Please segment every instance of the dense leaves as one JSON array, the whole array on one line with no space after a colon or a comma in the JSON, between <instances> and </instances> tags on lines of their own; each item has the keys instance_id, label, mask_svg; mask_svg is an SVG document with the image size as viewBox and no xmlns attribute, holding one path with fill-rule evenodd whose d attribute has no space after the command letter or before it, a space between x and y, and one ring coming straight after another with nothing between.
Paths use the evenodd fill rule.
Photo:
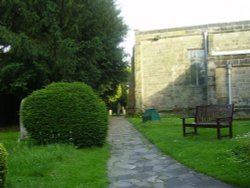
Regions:
<instances>
[{"instance_id":1,"label":"dense leaves","mask_svg":"<svg viewBox=\"0 0 250 188\"><path fill-rule=\"evenodd\" d=\"M3 144L0 143L0 187L2 188L6 187L5 186L7 171L7 153L5 147L4 148Z\"/></svg>"},{"instance_id":2,"label":"dense leaves","mask_svg":"<svg viewBox=\"0 0 250 188\"><path fill-rule=\"evenodd\" d=\"M38 89L54 81L64 81L68 82L79 81L84 82L92 87L105 100L110 96L114 94L119 83L123 82L126 78L126 64L123 60L125 55L123 50L119 45L126 33L127 29L113 0L28 0L24 1L20 0L0 0L0 45L11 45L11 50L7 53L0 52L0 91L2 95L10 95L20 99L26 96L34 90Z\"/></svg>"},{"instance_id":3,"label":"dense leaves","mask_svg":"<svg viewBox=\"0 0 250 188\"><path fill-rule=\"evenodd\" d=\"M21 112L24 125L28 131L30 136L40 144L57 143L71 143L79 147L94 146L102 146L105 142L107 131L107 111L105 105L89 86L85 84L75 82L73 83L53 83L43 89L34 92L25 99Z\"/></svg>"}]
</instances>

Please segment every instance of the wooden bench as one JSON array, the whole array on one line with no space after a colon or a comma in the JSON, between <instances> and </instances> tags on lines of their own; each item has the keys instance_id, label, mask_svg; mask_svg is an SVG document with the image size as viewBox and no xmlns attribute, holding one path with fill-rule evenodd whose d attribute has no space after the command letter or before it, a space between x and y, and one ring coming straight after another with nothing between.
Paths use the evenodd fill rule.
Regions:
<instances>
[{"instance_id":1,"label":"wooden bench","mask_svg":"<svg viewBox=\"0 0 250 188\"><path fill-rule=\"evenodd\" d=\"M183 131L183 136L185 136L188 134L192 133L197 134L197 128L213 128L217 129L217 138L221 140L221 129L224 128L228 128L229 130L229 134L224 136L230 136L228 137L232 138L232 131L233 111L233 105L207 105L205 106L197 106L195 109L195 113L193 117L182 117ZM190 122L192 123L186 121L187 118L194 118L194 122ZM192 128L195 130L192 132L188 132L187 133L186 128Z\"/></svg>"}]
</instances>

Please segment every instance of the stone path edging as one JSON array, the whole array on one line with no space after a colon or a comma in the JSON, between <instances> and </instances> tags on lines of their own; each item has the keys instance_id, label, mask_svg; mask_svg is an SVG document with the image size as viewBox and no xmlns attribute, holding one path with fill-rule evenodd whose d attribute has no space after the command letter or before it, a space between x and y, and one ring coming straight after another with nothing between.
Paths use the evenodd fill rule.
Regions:
<instances>
[{"instance_id":1,"label":"stone path edging","mask_svg":"<svg viewBox=\"0 0 250 188\"><path fill-rule=\"evenodd\" d=\"M157 148L146 140L124 117L111 117L110 122L110 127L108 137L108 141L112 148L112 154L108 164L110 184L109 188L181 188L231 188L232 186L228 185L213 178L196 172L184 166L168 156L161 154Z\"/></svg>"}]
</instances>

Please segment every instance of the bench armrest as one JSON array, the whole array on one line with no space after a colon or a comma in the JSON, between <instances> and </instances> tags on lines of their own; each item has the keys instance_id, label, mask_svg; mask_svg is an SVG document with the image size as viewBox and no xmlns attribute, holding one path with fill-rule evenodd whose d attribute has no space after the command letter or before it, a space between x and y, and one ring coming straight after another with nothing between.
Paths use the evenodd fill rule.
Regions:
<instances>
[{"instance_id":1,"label":"bench armrest","mask_svg":"<svg viewBox=\"0 0 250 188\"><path fill-rule=\"evenodd\" d=\"M232 117L220 117L216 118L217 123L218 122L225 121L232 121Z\"/></svg>"},{"instance_id":2,"label":"bench armrest","mask_svg":"<svg viewBox=\"0 0 250 188\"><path fill-rule=\"evenodd\" d=\"M181 119L182 119L195 118L194 116L182 116Z\"/></svg>"},{"instance_id":3,"label":"bench armrest","mask_svg":"<svg viewBox=\"0 0 250 188\"><path fill-rule=\"evenodd\" d=\"M186 123L186 119L195 118L194 116L183 116L182 118L181 116L182 122L182 124L185 125Z\"/></svg>"}]
</instances>

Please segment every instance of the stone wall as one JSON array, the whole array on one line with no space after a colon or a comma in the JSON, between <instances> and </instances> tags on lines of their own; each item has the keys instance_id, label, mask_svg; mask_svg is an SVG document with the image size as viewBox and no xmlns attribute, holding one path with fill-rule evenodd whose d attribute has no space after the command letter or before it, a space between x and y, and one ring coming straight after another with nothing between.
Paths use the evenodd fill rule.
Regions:
<instances>
[{"instance_id":1,"label":"stone wall","mask_svg":"<svg viewBox=\"0 0 250 188\"><path fill-rule=\"evenodd\" d=\"M208 71L208 79L210 80L208 86L208 102L221 104L229 102L228 98L229 94L226 65L229 64L232 66L232 72L231 76L232 82L232 103L234 103L236 107L246 106L250 106L250 104L248 101L250 98L250 89L244 86L250 84L250 80L246 78L250 77L250 22L239 22L235 23L227 24L226 27L216 28L212 28L208 37L209 38L209 42Z\"/></svg>"},{"instance_id":2,"label":"stone wall","mask_svg":"<svg viewBox=\"0 0 250 188\"><path fill-rule=\"evenodd\" d=\"M228 103L228 88L226 72L226 64L232 64L233 102L237 105L249 105L250 89L245 85L250 84L249 76L250 78L250 72L245 70L250 68L250 21L238 22L222 24L216 24L201 26L179 28L142 32L136 31L135 35L136 41L135 40L133 67L133 78L130 95L134 99L129 102L129 105L137 110L142 110L146 108L153 107L159 110L170 110L191 107L198 105L207 104ZM208 48L206 52L205 44L204 32L208 32ZM244 92L240 91L244 88Z\"/></svg>"}]
</instances>

